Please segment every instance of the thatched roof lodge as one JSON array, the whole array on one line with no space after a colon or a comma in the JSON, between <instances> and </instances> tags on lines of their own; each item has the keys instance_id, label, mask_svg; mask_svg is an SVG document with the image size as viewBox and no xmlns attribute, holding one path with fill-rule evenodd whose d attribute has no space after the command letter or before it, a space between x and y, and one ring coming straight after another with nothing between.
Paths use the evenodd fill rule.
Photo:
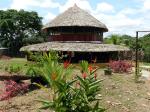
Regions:
<instances>
[{"instance_id":1,"label":"thatched roof lodge","mask_svg":"<svg viewBox=\"0 0 150 112\"><path fill-rule=\"evenodd\" d=\"M23 47L19 50L24 51L48 51L52 50L59 51L65 52L63 51L80 52L87 52L91 53L92 52L101 53L101 57L103 57L102 53L106 53L103 55L108 58L110 57L112 53L120 51L120 52L124 51L128 51L130 50L126 47L117 45L107 44L103 44L103 33L108 31L108 29L105 24L104 24L95 18L87 12L86 11L81 9L75 4L73 7L71 7L63 13L59 15L51 21L44 26L43 29L48 35L48 40L49 42L38 44ZM105 55L107 55L109 54L109 56L106 56Z\"/></svg>"}]
</instances>

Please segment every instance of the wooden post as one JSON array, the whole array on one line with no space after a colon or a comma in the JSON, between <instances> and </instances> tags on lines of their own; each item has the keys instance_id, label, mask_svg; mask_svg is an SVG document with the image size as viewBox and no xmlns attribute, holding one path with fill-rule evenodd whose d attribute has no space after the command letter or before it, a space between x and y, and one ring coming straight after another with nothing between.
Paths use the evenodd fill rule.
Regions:
<instances>
[{"instance_id":1,"label":"wooden post","mask_svg":"<svg viewBox=\"0 0 150 112\"><path fill-rule=\"evenodd\" d=\"M136 43L135 56L135 82L138 82L139 76L139 69L138 56L138 30L136 33Z\"/></svg>"}]
</instances>

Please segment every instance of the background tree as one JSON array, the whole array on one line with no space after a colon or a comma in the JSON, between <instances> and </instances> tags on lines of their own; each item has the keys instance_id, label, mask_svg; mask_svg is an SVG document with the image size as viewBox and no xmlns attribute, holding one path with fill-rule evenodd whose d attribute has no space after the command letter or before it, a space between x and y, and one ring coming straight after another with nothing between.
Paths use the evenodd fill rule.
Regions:
<instances>
[{"instance_id":1,"label":"background tree","mask_svg":"<svg viewBox=\"0 0 150 112\"><path fill-rule=\"evenodd\" d=\"M8 47L12 54L18 54L19 49L23 46L26 45L30 44L35 43L43 42L45 39L41 32L42 22L41 23L42 18L38 16L39 15L35 12L30 12L22 10L19 11L15 10L11 10L13 9L5 11L1 10L0 11L0 43L1 43L3 47ZM34 39L34 43L33 41Z\"/></svg>"},{"instance_id":2,"label":"background tree","mask_svg":"<svg viewBox=\"0 0 150 112\"><path fill-rule=\"evenodd\" d=\"M144 53L144 60L142 61L149 62L150 62L150 34L146 34L148 35L144 35L144 36L139 38L140 43L143 51Z\"/></svg>"},{"instance_id":3,"label":"background tree","mask_svg":"<svg viewBox=\"0 0 150 112\"><path fill-rule=\"evenodd\" d=\"M110 44L123 45L127 46L128 47L132 50L135 51L136 47L135 37L134 37L127 35L120 35L114 34L109 36L105 38L104 39L104 43ZM150 62L150 34L146 34L148 35L145 35L139 38L138 45L138 49L143 56L144 53L144 56L141 61L148 62Z\"/></svg>"},{"instance_id":4,"label":"background tree","mask_svg":"<svg viewBox=\"0 0 150 112\"><path fill-rule=\"evenodd\" d=\"M104 39L104 43L108 44L112 44L119 45L121 44L121 39L120 35L116 34L113 34Z\"/></svg>"}]
</instances>

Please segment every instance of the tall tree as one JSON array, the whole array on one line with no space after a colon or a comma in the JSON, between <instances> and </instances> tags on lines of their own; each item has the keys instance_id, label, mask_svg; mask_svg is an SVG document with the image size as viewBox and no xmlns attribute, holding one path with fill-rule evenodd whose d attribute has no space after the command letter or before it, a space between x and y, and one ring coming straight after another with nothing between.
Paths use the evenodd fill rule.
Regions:
<instances>
[{"instance_id":1,"label":"tall tree","mask_svg":"<svg viewBox=\"0 0 150 112\"><path fill-rule=\"evenodd\" d=\"M11 10L13 9L5 11L1 10L0 11L0 41L2 45L3 46L9 48L14 54L18 52L21 46L29 44L27 43L29 42L25 40L29 40L33 38L37 38L38 39L34 39L35 41L35 43L39 41L38 40L42 41L38 38L44 38L42 37L41 37L41 33L42 21L41 23L42 18L38 16L39 15L35 12L30 12L22 10L19 11L15 10Z\"/></svg>"}]
</instances>

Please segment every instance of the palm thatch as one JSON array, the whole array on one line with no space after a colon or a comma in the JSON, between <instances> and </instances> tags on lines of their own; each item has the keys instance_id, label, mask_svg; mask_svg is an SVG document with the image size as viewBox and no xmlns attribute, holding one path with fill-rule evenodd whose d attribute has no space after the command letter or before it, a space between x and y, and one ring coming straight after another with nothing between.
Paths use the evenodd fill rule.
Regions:
<instances>
[{"instance_id":1,"label":"palm thatch","mask_svg":"<svg viewBox=\"0 0 150 112\"><path fill-rule=\"evenodd\" d=\"M109 31L108 30L105 24L104 24L95 18L87 12L81 9L76 5L74 5L74 6L70 8L63 13L58 16L50 22L46 24L43 28L44 29L58 27L64 27L69 26L74 27L72 26L87 27L93 27L98 28L103 31L105 32Z\"/></svg>"},{"instance_id":2,"label":"palm thatch","mask_svg":"<svg viewBox=\"0 0 150 112\"><path fill-rule=\"evenodd\" d=\"M21 48L20 51L52 51L50 50L59 51L68 51L83 52L104 52L119 51L129 51L130 49L126 47L118 45L108 44L95 43L94 41L94 43L92 42L86 43L82 42L84 43L80 42L48 42L44 43L38 44L26 46Z\"/></svg>"}]
</instances>

